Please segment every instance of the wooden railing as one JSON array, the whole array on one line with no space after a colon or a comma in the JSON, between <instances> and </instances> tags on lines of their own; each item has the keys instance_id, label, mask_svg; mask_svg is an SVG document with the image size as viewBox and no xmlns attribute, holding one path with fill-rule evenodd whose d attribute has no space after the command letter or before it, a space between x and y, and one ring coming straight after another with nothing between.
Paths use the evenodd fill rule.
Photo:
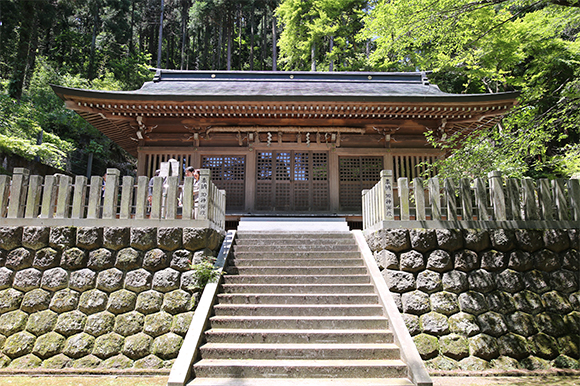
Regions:
<instances>
[{"instance_id":1,"label":"wooden railing","mask_svg":"<svg viewBox=\"0 0 580 386\"><path fill-rule=\"evenodd\" d=\"M363 191L363 230L371 230L388 227L515 227L553 227L580 228L580 183L578 179L563 180L503 178L500 172L491 172L488 179L462 179L458 185L451 179L444 179L442 186L438 178L430 178L425 185L423 178L413 178L411 187L407 178L399 178L395 186L393 182L392 171L384 169L381 173L381 180L372 189Z\"/></svg>"},{"instance_id":2,"label":"wooden railing","mask_svg":"<svg viewBox=\"0 0 580 386\"><path fill-rule=\"evenodd\" d=\"M181 186L178 176L148 178L144 176L137 177L125 176L121 179L119 169L107 169L106 179L99 176L91 176L90 181L84 176L71 177L66 175L29 176L29 170L15 167L12 178L0 174L0 224L12 226L23 225L68 225L91 226L169 226L210 227L220 230L225 230L225 191L217 189L211 180L211 171L203 168L194 194L194 177L185 177Z\"/></svg>"}]
</instances>

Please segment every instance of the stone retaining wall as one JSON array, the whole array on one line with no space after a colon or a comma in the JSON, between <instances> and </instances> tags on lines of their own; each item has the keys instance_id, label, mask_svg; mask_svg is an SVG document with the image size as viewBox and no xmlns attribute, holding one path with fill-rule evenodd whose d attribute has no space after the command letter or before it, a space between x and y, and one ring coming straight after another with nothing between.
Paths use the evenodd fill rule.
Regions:
<instances>
[{"instance_id":1,"label":"stone retaining wall","mask_svg":"<svg viewBox=\"0 0 580 386\"><path fill-rule=\"evenodd\" d=\"M367 236L367 241L402 314L408 328L428 368L441 370L462 369L466 370L513 369L579 368L580 323L579 256L579 230L470 230L384 229Z\"/></svg>"},{"instance_id":2,"label":"stone retaining wall","mask_svg":"<svg viewBox=\"0 0 580 386\"><path fill-rule=\"evenodd\" d=\"M154 369L170 367L177 355L190 323L198 296L191 288L195 279L189 269L189 261L201 260L204 256L217 255L221 242L221 235L212 229L184 228L43 227L0 227L0 367L61 369L65 368Z\"/></svg>"}]
</instances>

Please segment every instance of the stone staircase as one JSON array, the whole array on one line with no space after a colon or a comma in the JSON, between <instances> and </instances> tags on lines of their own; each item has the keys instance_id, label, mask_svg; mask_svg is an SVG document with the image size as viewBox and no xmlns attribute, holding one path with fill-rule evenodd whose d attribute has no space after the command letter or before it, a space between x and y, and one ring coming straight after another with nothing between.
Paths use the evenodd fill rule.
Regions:
<instances>
[{"instance_id":1,"label":"stone staircase","mask_svg":"<svg viewBox=\"0 0 580 386\"><path fill-rule=\"evenodd\" d=\"M223 286L210 321L211 328L205 333L206 343L200 347L201 358L193 367L194 378L188 385L318 385L413 385L408 378L408 368L402 360L383 310L353 236L347 232L319 233L283 233L238 231L234 247L234 257L227 268Z\"/></svg>"}]
</instances>

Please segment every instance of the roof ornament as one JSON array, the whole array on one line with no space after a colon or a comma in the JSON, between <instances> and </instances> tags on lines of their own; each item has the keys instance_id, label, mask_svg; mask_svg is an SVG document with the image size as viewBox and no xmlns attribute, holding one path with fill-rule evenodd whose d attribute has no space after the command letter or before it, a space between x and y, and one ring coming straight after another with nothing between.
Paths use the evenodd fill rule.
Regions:
<instances>
[{"instance_id":1,"label":"roof ornament","mask_svg":"<svg viewBox=\"0 0 580 386\"><path fill-rule=\"evenodd\" d=\"M135 125L130 125L134 130L135 128L137 138L130 138L134 140L134 141L138 141L146 139L150 139L148 135L150 133L155 129L159 126L158 125L152 126L146 126L144 122L143 123L144 117L142 116L137 116L136 121L138 125L138 127L133 126Z\"/></svg>"}]
</instances>

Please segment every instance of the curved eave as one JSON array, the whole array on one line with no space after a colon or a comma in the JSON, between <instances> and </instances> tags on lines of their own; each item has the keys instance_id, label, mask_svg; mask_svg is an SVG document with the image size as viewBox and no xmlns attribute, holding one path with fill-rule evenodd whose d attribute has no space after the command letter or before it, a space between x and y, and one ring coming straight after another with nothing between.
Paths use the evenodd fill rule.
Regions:
<instances>
[{"instance_id":1,"label":"curved eave","mask_svg":"<svg viewBox=\"0 0 580 386\"><path fill-rule=\"evenodd\" d=\"M133 91L107 91L87 90L51 85L55 93L63 100L72 99L90 99L102 102L124 100L135 102L150 102L154 101L183 103L202 102L312 102L362 102L385 103L391 102L398 103L440 103L444 104L453 103L480 103L504 101L513 106L520 92L509 92L489 94L448 94L442 93L428 95L418 94L408 94L386 95L380 96L364 94L332 95L228 95L198 94L162 94L144 93L139 90Z\"/></svg>"}]
</instances>

